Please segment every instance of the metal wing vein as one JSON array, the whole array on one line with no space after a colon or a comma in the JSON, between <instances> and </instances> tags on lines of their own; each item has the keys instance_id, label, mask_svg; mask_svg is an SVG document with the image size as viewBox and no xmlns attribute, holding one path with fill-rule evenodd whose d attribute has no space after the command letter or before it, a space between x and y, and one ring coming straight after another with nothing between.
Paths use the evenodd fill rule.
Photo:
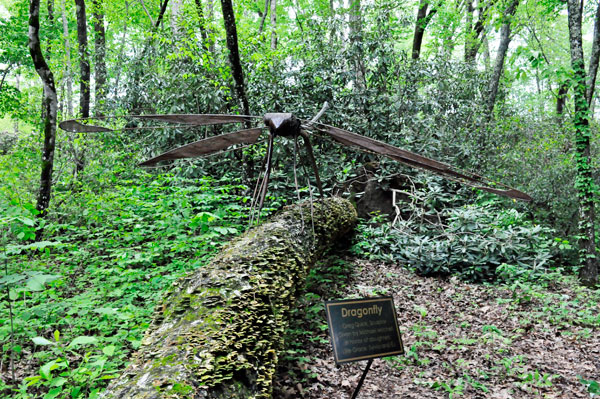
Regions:
<instances>
[{"instance_id":1,"label":"metal wing vein","mask_svg":"<svg viewBox=\"0 0 600 399\"><path fill-rule=\"evenodd\" d=\"M527 194L513 188L497 183L496 184L507 189L502 189L488 186L491 181L477 174L458 170L450 165L413 153L380 141L373 139L338 128L322 124L318 124L315 128L319 131L326 134L336 141L347 146L353 146L363 150L374 152L410 166L430 171L453 180L459 181L485 191L515 199L527 201L532 201L532 198Z\"/></svg>"},{"instance_id":2,"label":"metal wing vein","mask_svg":"<svg viewBox=\"0 0 600 399\"><path fill-rule=\"evenodd\" d=\"M69 132L94 133L136 129L138 128L126 128L116 129L82 123L88 121L107 121L121 118L132 120L136 119L160 121L170 123L180 123L191 127L218 124L250 122L259 117L254 116L238 115L202 114L167 114L165 115L142 115L98 117L86 118L67 120L60 123L59 127L64 130Z\"/></svg>"},{"instance_id":3,"label":"metal wing vein","mask_svg":"<svg viewBox=\"0 0 600 399\"><path fill-rule=\"evenodd\" d=\"M155 166L159 161L206 156L224 150L233 145L240 144L252 144L256 142L264 128L256 128L241 130L204 139L179 147L159 155L144 162L139 164L141 166Z\"/></svg>"}]
</instances>

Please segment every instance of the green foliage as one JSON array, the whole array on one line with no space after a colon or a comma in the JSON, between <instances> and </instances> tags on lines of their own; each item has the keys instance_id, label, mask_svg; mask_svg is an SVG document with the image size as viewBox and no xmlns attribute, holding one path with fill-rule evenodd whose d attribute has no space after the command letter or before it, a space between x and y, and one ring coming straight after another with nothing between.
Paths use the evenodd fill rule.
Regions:
<instances>
[{"instance_id":1,"label":"green foliage","mask_svg":"<svg viewBox=\"0 0 600 399\"><path fill-rule=\"evenodd\" d=\"M124 367L131 352L139 347L142 335L148 325L154 306L172 282L189 271L202 265L231 237L244 229L247 218L243 186L206 179L198 180L182 180L169 175L150 175L138 170L134 180L125 180L100 195L93 191L82 190L62 206L72 214L66 221L60 211L47 221L46 231L51 240L31 242L28 234L34 234L40 220L32 216L23 216L23 208L13 204L7 210L15 213L2 220L4 231L9 227L14 241L7 246L8 273L1 277L0 288L10 287L10 298L3 297L0 303L0 342L4 364L8 364L11 356L17 364L28 359L39 366L38 375L21 375L21 383L3 387L2 395L10 393L16 398L26 398L44 395L48 397L93 397ZM13 320L8 319L8 300L11 301Z\"/></svg>"},{"instance_id":2,"label":"green foliage","mask_svg":"<svg viewBox=\"0 0 600 399\"><path fill-rule=\"evenodd\" d=\"M600 383L597 382L593 380L587 380L583 378L580 376L578 376L579 380L582 384L586 385L587 387L588 392L592 395L592 397L595 395L600 395Z\"/></svg>"},{"instance_id":3,"label":"green foliage","mask_svg":"<svg viewBox=\"0 0 600 399\"><path fill-rule=\"evenodd\" d=\"M492 281L498 279L506 281L517 279L535 279L545 277L554 265L553 260L556 251L556 242L565 245L563 241L552 241L553 232L550 228L537 225L527 220L524 214L514 209L501 208L495 201L486 200L464 206L439 209L432 207L427 210L413 208L410 220L399 220L393 228L387 223L371 225L361 224L354 248L355 253L372 258L401 263L413 268L420 275L443 275L456 274L469 281ZM415 217L416 212L422 213Z\"/></svg>"}]
</instances>

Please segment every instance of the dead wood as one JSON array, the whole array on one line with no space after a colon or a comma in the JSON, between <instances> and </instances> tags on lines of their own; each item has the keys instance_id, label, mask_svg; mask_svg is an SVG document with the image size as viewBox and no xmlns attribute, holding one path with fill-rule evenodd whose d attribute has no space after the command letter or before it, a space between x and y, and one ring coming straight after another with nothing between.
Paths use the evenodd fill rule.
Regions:
<instances>
[{"instance_id":1,"label":"dead wood","mask_svg":"<svg viewBox=\"0 0 600 399\"><path fill-rule=\"evenodd\" d=\"M272 393L272 381L284 343L283 338L295 300L310 268L332 242L352 229L356 221L356 212L349 201L338 198L329 198L310 204L291 206L269 222L247 232L235 240L210 263L177 282L156 310L154 320L130 366L105 391L104 398L270 398Z\"/></svg>"}]
</instances>

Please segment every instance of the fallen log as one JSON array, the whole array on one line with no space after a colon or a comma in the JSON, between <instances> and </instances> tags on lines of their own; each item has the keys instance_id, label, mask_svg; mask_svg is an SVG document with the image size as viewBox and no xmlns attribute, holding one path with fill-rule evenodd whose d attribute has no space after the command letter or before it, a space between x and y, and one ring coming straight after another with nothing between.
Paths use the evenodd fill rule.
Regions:
<instances>
[{"instance_id":1,"label":"fallen log","mask_svg":"<svg viewBox=\"0 0 600 399\"><path fill-rule=\"evenodd\" d=\"M247 232L232 242L210 263L177 282L156 310L154 319L129 367L103 393L103 398L271 398L272 379L276 369L291 308L310 268L330 244L352 229L356 221L356 212L350 202L339 198L329 198L314 203L291 206L270 221Z\"/></svg>"}]
</instances>

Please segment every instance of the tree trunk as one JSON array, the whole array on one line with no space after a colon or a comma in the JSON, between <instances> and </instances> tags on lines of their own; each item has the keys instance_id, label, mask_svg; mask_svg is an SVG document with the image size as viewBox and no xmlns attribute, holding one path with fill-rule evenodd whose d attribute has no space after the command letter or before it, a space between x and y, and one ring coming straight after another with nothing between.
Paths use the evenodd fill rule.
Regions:
<instances>
[{"instance_id":1,"label":"tree trunk","mask_svg":"<svg viewBox=\"0 0 600 399\"><path fill-rule=\"evenodd\" d=\"M174 0L170 2L171 11L170 12L170 23L173 34L176 37L180 36L181 32L180 25L181 12L182 4L182 0Z\"/></svg>"},{"instance_id":2,"label":"tree trunk","mask_svg":"<svg viewBox=\"0 0 600 399\"><path fill-rule=\"evenodd\" d=\"M487 72L489 72L491 68L491 63L490 46L489 42L488 35L484 35L482 39L483 51L482 55L483 57L483 61L486 73Z\"/></svg>"},{"instance_id":3,"label":"tree trunk","mask_svg":"<svg viewBox=\"0 0 600 399\"><path fill-rule=\"evenodd\" d=\"M336 25L337 27L336 18L336 12L334 2L333 0L329 0L329 9L330 13L329 17L330 25L330 30L329 45L333 45L337 37L338 31Z\"/></svg>"},{"instance_id":4,"label":"tree trunk","mask_svg":"<svg viewBox=\"0 0 600 399\"><path fill-rule=\"evenodd\" d=\"M597 7L595 18L594 29L594 34L587 78L587 84L586 97L589 107L591 107L593 97L600 58L600 2Z\"/></svg>"},{"instance_id":5,"label":"tree trunk","mask_svg":"<svg viewBox=\"0 0 600 399\"><path fill-rule=\"evenodd\" d=\"M154 319L142 342L142 346L130 365L104 392L104 398L167 398L178 392L188 398L272 398L272 381L284 343L283 338L297 296L311 267L320 257L326 248L353 228L357 218L355 210L349 201L338 198L329 198L314 203L312 207L307 203L292 206L269 222L253 229L236 239L210 263L175 283L161 305L156 308Z\"/></svg>"},{"instance_id":6,"label":"tree trunk","mask_svg":"<svg viewBox=\"0 0 600 399\"><path fill-rule=\"evenodd\" d=\"M465 53L464 58L466 63L474 64L481 44L481 37L484 29L490 6L490 2L484 4L483 0L479 2L478 8L478 17L474 27L472 24L473 16L475 9L474 9L472 0L468 0L467 5L467 24L465 44Z\"/></svg>"},{"instance_id":7,"label":"tree trunk","mask_svg":"<svg viewBox=\"0 0 600 399\"><path fill-rule=\"evenodd\" d=\"M54 0L48 0L47 3L47 16L51 31L52 30L54 29L54 20L55 22L54 13ZM49 34L46 38L46 53L49 59L52 52L52 46L51 37Z\"/></svg>"},{"instance_id":8,"label":"tree trunk","mask_svg":"<svg viewBox=\"0 0 600 399\"><path fill-rule=\"evenodd\" d=\"M431 20L433 16L437 11L435 5L428 14L427 11L430 3L429 0L420 0L419 8L417 14L417 18L415 26L415 30L413 38L412 55L412 59L416 60L420 58L422 43L424 37L424 33L427 26Z\"/></svg>"},{"instance_id":9,"label":"tree trunk","mask_svg":"<svg viewBox=\"0 0 600 399\"><path fill-rule=\"evenodd\" d=\"M265 21L269 11L270 1L271 0L265 0L265 10L263 15L262 15L258 33L259 37L262 33L264 28Z\"/></svg>"},{"instance_id":10,"label":"tree trunk","mask_svg":"<svg viewBox=\"0 0 600 399\"><path fill-rule=\"evenodd\" d=\"M350 0L350 42L352 47L351 51L354 65L353 64L355 78L354 79L355 89L361 92L365 90L366 86L365 70L363 58L363 53L362 49L363 45L362 20L361 0Z\"/></svg>"},{"instance_id":11,"label":"tree trunk","mask_svg":"<svg viewBox=\"0 0 600 399\"><path fill-rule=\"evenodd\" d=\"M67 98L62 101L66 103L66 109L67 115L63 115L69 118L73 116L73 107L72 102L73 94L73 90L72 86L73 82L72 72L71 55L71 47L68 28L68 24L66 12L66 7L65 0L62 0L62 16L63 32L65 55L65 70L64 77L65 75L66 92L67 90L66 97Z\"/></svg>"},{"instance_id":12,"label":"tree trunk","mask_svg":"<svg viewBox=\"0 0 600 399\"><path fill-rule=\"evenodd\" d=\"M90 101L90 68L87 45L88 41L87 36L87 26L86 15L85 0L75 0L76 7L77 25L78 47L80 62L80 113L83 118L89 117Z\"/></svg>"},{"instance_id":13,"label":"tree trunk","mask_svg":"<svg viewBox=\"0 0 600 399\"><path fill-rule=\"evenodd\" d=\"M15 76L15 86L17 90L20 90L20 70L17 69ZM13 118L13 129L16 135L17 134L19 133L19 118Z\"/></svg>"},{"instance_id":14,"label":"tree trunk","mask_svg":"<svg viewBox=\"0 0 600 399\"><path fill-rule=\"evenodd\" d=\"M512 0L506 9L503 16L504 21L501 28L500 41L494 66L494 70L488 87L487 110L487 121L491 120L499 86L500 79L502 75L504 60L511 40L510 36L511 30L511 22L518 6L519 0Z\"/></svg>"},{"instance_id":15,"label":"tree trunk","mask_svg":"<svg viewBox=\"0 0 600 399\"><path fill-rule=\"evenodd\" d=\"M29 50L35 69L41 80L44 88L43 92L44 122L44 144L42 154L40 188L38 193L36 209L40 212L39 217L44 217L49 206L51 195L54 155L55 149L57 118L58 100L55 85L54 77L45 60L42 51L40 43L39 32L40 25L39 20L40 0L31 0L29 12L29 25L28 44ZM42 233L39 230L38 236Z\"/></svg>"},{"instance_id":16,"label":"tree trunk","mask_svg":"<svg viewBox=\"0 0 600 399\"><path fill-rule=\"evenodd\" d=\"M581 25L582 21L582 4L577 0L568 0L568 14L569 38L571 57L571 62L574 74L573 85L575 108L573 124L575 132L575 151L576 169L575 186L577 191L579 203L579 216L580 278L583 284L589 286L594 286L598 280L598 260L595 245L594 195L595 185L592 173L590 151L591 133L589 123L589 110L586 95L586 75L583 54Z\"/></svg>"},{"instance_id":17,"label":"tree trunk","mask_svg":"<svg viewBox=\"0 0 600 399\"><path fill-rule=\"evenodd\" d=\"M212 21L216 20L215 19L214 12L214 0L207 0L207 12L208 16L207 21L207 31L209 38L209 52L215 54L215 47L214 30L212 26Z\"/></svg>"},{"instance_id":18,"label":"tree trunk","mask_svg":"<svg viewBox=\"0 0 600 399\"><path fill-rule=\"evenodd\" d=\"M106 62L106 36L104 24L104 17L103 0L93 0L93 6L94 28L95 35L94 39L95 53L95 113L97 116L101 116L106 94L106 83L107 79Z\"/></svg>"},{"instance_id":19,"label":"tree trunk","mask_svg":"<svg viewBox=\"0 0 600 399\"><path fill-rule=\"evenodd\" d=\"M249 115L250 114L248 101L245 90L244 77L239 54L236 24L232 1L233 0L221 0L222 9L226 34L226 40L229 53L229 60L232 68L232 72L235 82L236 91L238 98L242 105L242 110L245 115Z\"/></svg>"},{"instance_id":20,"label":"tree trunk","mask_svg":"<svg viewBox=\"0 0 600 399\"><path fill-rule=\"evenodd\" d=\"M196 10L198 15L199 27L202 40L202 47L204 50L208 50L207 43L208 45L208 37L206 23L206 19L204 15L204 12L201 0L195 0Z\"/></svg>"},{"instance_id":21,"label":"tree trunk","mask_svg":"<svg viewBox=\"0 0 600 399\"><path fill-rule=\"evenodd\" d=\"M277 46L276 20L277 12L276 14L277 0L270 0L270 11L271 33L271 50L276 50Z\"/></svg>"},{"instance_id":22,"label":"tree trunk","mask_svg":"<svg viewBox=\"0 0 600 399\"><path fill-rule=\"evenodd\" d=\"M559 120L562 120L562 116L564 112L564 109L567 97L569 87L569 83L562 83L559 87L557 95L556 107L556 111L557 115L559 118Z\"/></svg>"},{"instance_id":23,"label":"tree trunk","mask_svg":"<svg viewBox=\"0 0 600 399\"><path fill-rule=\"evenodd\" d=\"M162 3L160 11L159 10L159 15L155 23L154 28L155 30L159 28L161 23L163 19L167 8L168 2L170 0L164 0L164 2Z\"/></svg>"}]
</instances>

